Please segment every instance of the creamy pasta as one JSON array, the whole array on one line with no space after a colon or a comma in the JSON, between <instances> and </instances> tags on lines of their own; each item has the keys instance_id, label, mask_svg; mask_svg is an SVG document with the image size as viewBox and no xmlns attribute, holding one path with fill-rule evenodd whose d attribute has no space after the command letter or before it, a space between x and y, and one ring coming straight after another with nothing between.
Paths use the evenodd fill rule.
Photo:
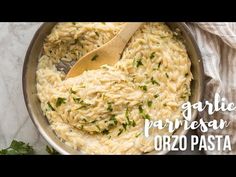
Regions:
<instances>
[{"instance_id":1,"label":"creamy pasta","mask_svg":"<svg viewBox=\"0 0 236 177\"><path fill-rule=\"evenodd\" d=\"M120 59L114 66L104 65L96 70L89 70L76 77L65 80L65 73L57 69L57 64L61 61L76 61L85 54L102 45L112 39L119 31L123 27L124 23L79 23L58 23L45 40L43 54L39 61L37 72L37 86L38 96L41 102L41 108L49 121L52 128L60 139L67 145L84 153L93 154L140 154L152 151L154 149L153 142L153 138L156 134L163 135L171 135L166 129L160 130L151 130L151 136L147 138L143 136L144 119L157 120L174 120L181 117L181 105L190 98L190 84L192 77L190 69L191 64L184 45L169 28L165 23L144 23L135 33L127 45Z\"/></svg>"}]
</instances>

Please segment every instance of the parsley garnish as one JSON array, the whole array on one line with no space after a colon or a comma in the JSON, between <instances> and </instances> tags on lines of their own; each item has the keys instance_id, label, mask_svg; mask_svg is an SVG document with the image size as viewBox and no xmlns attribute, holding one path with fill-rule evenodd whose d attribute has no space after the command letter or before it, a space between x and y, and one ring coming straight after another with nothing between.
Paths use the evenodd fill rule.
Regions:
<instances>
[{"instance_id":1,"label":"parsley garnish","mask_svg":"<svg viewBox=\"0 0 236 177\"><path fill-rule=\"evenodd\" d=\"M133 120L131 123L131 124L134 128L136 126L136 122Z\"/></svg>"},{"instance_id":2,"label":"parsley garnish","mask_svg":"<svg viewBox=\"0 0 236 177\"><path fill-rule=\"evenodd\" d=\"M67 102L65 102L66 98L63 98L59 97L56 102L56 107L58 107L65 103Z\"/></svg>"},{"instance_id":3,"label":"parsley garnish","mask_svg":"<svg viewBox=\"0 0 236 177\"><path fill-rule=\"evenodd\" d=\"M119 136L123 131L123 129L119 129L119 133L116 135Z\"/></svg>"},{"instance_id":4,"label":"parsley garnish","mask_svg":"<svg viewBox=\"0 0 236 177\"><path fill-rule=\"evenodd\" d=\"M109 131L106 129L104 129L101 133L105 135L109 134Z\"/></svg>"},{"instance_id":5,"label":"parsley garnish","mask_svg":"<svg viewBox=\"0 0 236 177\"><path fill-rule=\"evenodd\" d=\"M75 102L81 105L80 107L75 110L78 110L82 108L84 108L91 105L91 104L86 103L82 100L79 98L73 98Z\"/></svg>"},{"instance_id":6,"label":"parsley garnish","mask_svg":"<svg viewBox=\"0 0 236 177\"><path fill-rule=\"evenodd\" d=\"M85 122L85 123L89 121L85 118L84 118L81 120Z\"/></svg>"},{"instance_id":7,"label":"parsley garnish","mask_svg":"<svg viewBox=\"0 0 236 177\"><path fill-rule=\"evenodd\" d=\"M157 67L155 68L152 69L154 70L158 70L160 67L162 63L162 61L160 61L157 65Z\"/></svg>"},{"instance_id":8,"label":"parsley garnish","mask_svg":"<svg viewBox=\"0 0 236 177\"><path fill-rule=\"evenodd\" d=\"M149 114L144 114L143 117L143 119L147 119L150 120L151 119Z\"/></svg>"},{"instance_id":9,"label":"parsley garnish","mask_svg":"<svg viewBox=\"0 0 236 177\"><path fill-rule=\"evenodd\" d=\"M158 68L160 68L160 65L163 63L161 62L158 63Z\"/></svg>"},{"instance_id":10,"label":"parsley garnish","mask_svg":"<svg viewBox=\"0 0 236 177\"><path fill-rule=\"evenodd\" d=\"M55 111L55 110L51 104L50 103L49 101L47 104L49 108L53 111Z\"/></svg>"},{"instance_id":11,"label":"parsley garnish","mask_svg":"<svg viewBox=\"0 0 236 177\"><path fill-rule=\"evenodd\" d=\"M155 56L155 52L152 52L150 55L150 59L153 59Z\"/></svg>"},{"instance_id":12,"label":"parsley garnish","mask_svg":"<svg viewBox=\"0 0 236 177\"><path fill-rule=\"evenodd\" d=\"M94 120L90 123L96 123L97 121L98 120Z\"/></svg>"},{"instance_id":13,"label":"parsley garnish","mask_svg":"<svg viewBox=\"0 0 236 177\"><path fill-rule=\"evenodd\" d=\"M160 36L162 39L169 37L167 36Z\"/></svg>"},{"instance_id":14,"label":"parsley garnish","mask_svg":"<svg viewBox=\"0 0 236 177\"><path fill-rule=\"evenodd\" d=\"M98 55L99 54L95 54L91 59L91 61L95 61L97 59Z\"/></svg>"},{"instance_id":15,"label":"parsley garnish","mask_svg":"<svg viewBox=\"0 0 236 177\"><path fill-rule=\"evenodd\" d=\"M26 155L33 154L34 150L33 150L32 146L21 141L19 141L13 140L10 145L11 146L5 149L1 150L0 151L0 155Z\"/></svg>"},{"instance_id":16,"label":"parsley garnish","mask_svg":"<svg viewBox=\"0 0 236 177\"><path fill-rule=\"evenodd\" d=\"M127 123L123 123L122 125L124 129L125 131L127 127Z\"/></svg>"},{"instance_id":17,"label":"parsley garnish","mask_svg":"<svg viewBox=\"0 0 236 177\"><path fill-rule=\"evenodd\" d=\"M96 31L95 30L95 34L99 37L99 33Z\"/></svg>"},{"instance_id":18,"label":"parsley garnish","mask_svg":"<svg viewBox=\"0 0 236 177\"><path fill-rule=\"evenodd\" d=\"M108 104L107 110L110 112L112 112L113 111L112 104L111 102L106 103Z\"/></svg>"},{"instance_id":19,"label":"parsley garnish","mask_svg":"<svg viewBox=\"0 0 236 177\"><path fill-rule=\"evenodd\" d=\"M70 92L72 94L76 94L76 90L75 92L71 87Z\"/></svg>"},{"instance_id":20,"label":"parsley garnish","mask_svg":"<svg viewBox=\"0 0 236 177\"><path fill-rule=\"evenodd\" d=\"M145 85L140 86L138 87L144 91L147 91L147 86Z\"/></svg>"},{"instance_id":21,"label":"parsley garnish","mask_svg":"<svg viewBox=\"0 0 236 177\"><path fill-rule=\"evenodd\" d=\"M169 76L166 72L165 74L168 79L169 77Z\"/></svg>"},{"instance_id":22,"label":"parsley garnish","mask_svg":"<svg viewBox=\"0 0 236 177\"><path fill-rule=\"evenodd\" d=\"M81 103L81 98L77 97L78 98L73 97L74 102L77 103Z\"/></svg>"},{"instance_id":23,"label":"parsley garnish","mask_svg":"<svg viewBox=\"0 0 236 177\"><path fill-rule=\"evenodd\" d=\"M179 98L185 99L190 95L188 94L190 93L186 92Z\"/></svg>"},{"instance_id":24,"label":"parsley garnish","mask_svg":"<svg viewBox=\"0 0 236 177\"><path fill-rule=\"evenodd\" d=\"M139 108L139 113L143 114L143 109L141 105L139 105L138 110Z\"/></svg>"},{"instance_id":25,"label":"parsley garnish","mask_svg":"<svg viewBox=\"0 0 236 177\"><path fill-rule=\"evenodd\" d=\"M143 65L142 60L143 59L138 59L135 61L135 65L138 69L139 66Z\"/></svg>"},{"instance_id":26,"label":"parsley garnish","mask_svg":"<svg viewBox=\"0 0 236 177\"><path fill-rule=\"evenodd\" d=\"M152 101L148 101L147 103L148 107L151 107L152 105Z\"/></svg>"},{"instance_id":27,"label":"parsley garnish","mask_svg":"<svg viewBox=\"0 0 236 177\"><path fill-rule=\"evenodd\" d=\"M46 147L46 151L51 155L60 155L55 149L47 145Z\"/></svg>"},{"instance_id":28,"label":"parsley garnish","mask_svg":"<svg viewBox=\"0 0 236 177\"><path fill-rule=\"evenodd\" d=\"M116 118L115 119L115 115L112 115L110 119L110 121L113 121L114 125L117 125L118 122Z\"/></svg>"},{"instance_id":29,"label":"parsley garnish","mask_svg":"<svg viewBox=\"0 0 236 177\"><path fill-rule=\"evenodd\" d=\"M159 97L159 94L154 95L154 99L155 98Z\"/></svg>"},{"instance_id":30,"label":"parsley garnish","mask_svg":"<svg viewBox=\"0 0 236 177\"><path fill-rule=\"evenodd\" d=\"M138 137L143 133L141 132L135 135L136 139Z\"/></svg>"},{"instance_id":31,"label":"parsley garnish","mask_svg":"<svg viewBox=\"0 0 236 177\"><path fill-rule=\"evenodd\" d=\"M81 43L79 39L75 39L73 45L77 44L81 46L83 49L83 44Z\"/></svg>"},{"instance_id":32,"label":"parsley garnish","mask_svg":"<svg viewBox=\"0 0 236 177\"><path fill-rule=\"evenodd\" d=\"M84 126L85 125L81 125L80 129L83 130Z\"/></svg>"},{"instance_id":33,"label":"parsley garnish","mask_svg":"<svg viewBox=\"0 0 236 177\"><path fill-rule=\"evenodd\" d=\"M160 85L156 80L155 81L153 77L151 77L151 82L154 86L154 84L159 85Z\"/></svg>"},{"instance_id":34,"label":"parsley garnish","mask_svg":"<svg viewBox=\"0 0 236 177\"><path fill-rule=\"evenodd\" d=\"M125 114L125 116L127 120L128 124L130 124L129 113L129 111L127 107Z\"/></svg>"},{"instance_id":35,"label":"parsley garnish","mask_svg":"<svg viewBox=\"0 0 236 177\"><path fill-rule=\"evenodd\" d=\"M128 106L125 113L125 116L127 120L127 124L128 126L132 126L135 127L136 126L136 122L134 120L130 121L129 117L129 113Z\"/></svg>"},{"instance_id":36,"label":"parsley garnish","mask_svg":"<svg viewBox=\"0 0 236 177\"><path fill-rule=\"evenodd\" d=\"M97 125L95 126L97 127L99 131L101 131L100 127Z\"/></svg>"},{"instance_id":37,"label":"parsley garnish","mask_svg":"<svg viewBox=\"0 0 236 177\"><path fill-rule=\"evenodd\" d=\"M138 107L139 111L139 112L143 119L147 119L150 120L150 115L145 113L144 112L144 111L141 105Z\"/></svg>"}]
</instances>

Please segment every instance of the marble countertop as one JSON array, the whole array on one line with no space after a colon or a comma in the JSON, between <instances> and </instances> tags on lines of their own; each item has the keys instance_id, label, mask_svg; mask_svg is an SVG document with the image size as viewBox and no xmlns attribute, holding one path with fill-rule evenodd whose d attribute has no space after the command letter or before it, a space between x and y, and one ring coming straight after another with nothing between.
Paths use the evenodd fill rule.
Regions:
<instances>
[{"instance_id":1,"label":"marble countertop","mask_svg":"<svg viewBox=\"0 0 236 177\"><path fill-rule=\"evenodd\" d=\"M1 60L0 81L0 143L0 149L5 148L10 144L13 139L20 140L28 143L34 147L36 154L46 154L45 149L47 142L42 138L37 130L33 124L28 114L24 101L22 89L22 71L25 54L29 44L35 32L42 23L28 23L0 23L0 56ZM193 152L188 151L184 152L172 152L169 154L199 154L199 152ZM190 131L189 136L193 133Z\"/></svg>"}]
</instances>

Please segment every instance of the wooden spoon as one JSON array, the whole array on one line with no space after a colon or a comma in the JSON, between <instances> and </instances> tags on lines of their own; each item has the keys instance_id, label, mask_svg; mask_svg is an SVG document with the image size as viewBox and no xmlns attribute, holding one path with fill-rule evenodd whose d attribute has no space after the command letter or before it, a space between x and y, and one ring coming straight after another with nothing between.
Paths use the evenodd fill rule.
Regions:
<instances>
[{"instance_id":1,"label":"wooden spoon","mask_svg":"<svg viewBox=\"0 0 236 177\"><path fill-rule=\"evenodd\" d=\"M124 28L111 40L102 46L88 53L77 61L69 71L67 74L66 79L77 76L86 70L90 70L97 69L102 65L106 64L110 65L114 65L120 58L123 51L127 43L131 37L140 26L143 23L139 22L130 22L126 24L125 24Z\"/></svg>"}]
</instances>

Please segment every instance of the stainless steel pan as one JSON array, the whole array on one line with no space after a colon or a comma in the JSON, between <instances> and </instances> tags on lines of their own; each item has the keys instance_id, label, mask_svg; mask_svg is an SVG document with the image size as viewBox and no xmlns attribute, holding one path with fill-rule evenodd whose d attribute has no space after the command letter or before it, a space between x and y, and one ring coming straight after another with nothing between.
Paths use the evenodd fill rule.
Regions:
<instances>
[{"instance_id":1,"label":"stainless steel pan","mask_svg":"<svg viewBox=\"0 0 236 177\"><path fill-rule=\"evenodd\" d=\"M26 54L23 69L23 74L22 78L23 86L23 90L26 106L28 110L30 116L35 125L41 134L51 146L55 148L59 153L64 154L81 154L81 152L73 149L69 147L59 140L59 139L50 127L50 126L40 107L40 102L37 96L36 85L36 72L38 61L40 57L42 52L43 44L45 37L49 34L56 23L43 23L37 31L34 36L30 44ZM202 99L202 95L204 88L204 77L203 66L200 52L198 47L189 29L185 23L178 23L166 23L172 30L177 28L180 30L190 58L191 60L191 69L194 79L191 84L191 96L190 101L193 103L200 101ZM182 135L186 134L186 131L181 128L175 132L175 134ZM147 154L165 154L169 151L155 152L154 151ZM192 117L192 121L197 117L197 112L193 110Z\"/></svg>"}]
</instances>

